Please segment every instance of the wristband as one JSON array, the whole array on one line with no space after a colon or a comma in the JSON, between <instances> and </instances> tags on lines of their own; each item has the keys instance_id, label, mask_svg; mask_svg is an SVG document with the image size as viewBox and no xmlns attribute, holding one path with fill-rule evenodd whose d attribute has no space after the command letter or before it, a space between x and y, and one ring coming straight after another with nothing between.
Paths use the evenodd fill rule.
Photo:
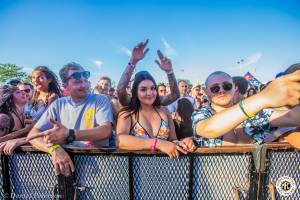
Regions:
<instances>
[{"instance_id":1,"label":"wristband","mask_svg":"<svg viewBox=\"0 0 300 200\"><path fill-rule=\"evenodd\" d=\"M49 148L48 152L51 156L52 154L56 149L60 147L60 146L56 144L57 145L53 145Z\"/></svg>"},{"instance_id":2,"label":"wristband","mask_svg":"<svg viewBox=\"0 0 300 200\"><path fill-rule=\"evenodd\" d=\"M242 111L248 118L252 118L255 117L255 114L251 113L250 114L246 112L244 108L244 104L243 99L241 102L240 100L239 106Z\"/></svg>"},{"instance_id":3,"label":"wristband","mask_svg":"<svg viewBox=\"0 0 300 200\"><path fill-rule=\"evenodd\" d=\"M135 67L135 65L130 62L128 64L129 67Z\"/></svg>"},{"instance_id":4,"label":"wristband","mask_svg":"<svg viewBox=\"0 0 300 200\"><path fill-rule=\"evenodd\" d=\"M151 152L155 152L157 150L156 147L157 142L157 138L153 138L152 140L151 147Z\"/></svg>"}]
</instances>

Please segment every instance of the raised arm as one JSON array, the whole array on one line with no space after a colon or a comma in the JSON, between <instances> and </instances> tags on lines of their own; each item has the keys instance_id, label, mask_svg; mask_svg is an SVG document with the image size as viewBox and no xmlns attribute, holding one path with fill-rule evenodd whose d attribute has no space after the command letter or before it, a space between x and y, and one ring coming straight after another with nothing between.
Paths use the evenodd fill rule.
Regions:
<instances>
[{"instance_id":1,"label":"raised arm","mask_svg":"<svg viewBox=\"0 0 300 200\"><path fill-rule=\"evenodd\" d=\"M149 48L145 49L147 45L148 41L147 39L145 42L142 42L140 43L133 49L132 54L130 61L127 66L120 79L117 86L117 94L119 101L122 106L125 106L129 104L131 98L130 95L128 95L126 91L126 87L128 86L132 75L137 63L144 58L147 53L149 50Z\"/></svg>"},{"instance_id":2,"label":"raised arm","mask_svg":"<svg viewBox=\"0 0 300 200\"><path fill-rule=\"evenodd\" d=\"M244 100L244 108L247 113L255 114L265 108L276 108L288 105L293 106L298 105L300 100L300 71L281 77L275 80L264 90L260 93L250 97ZM235 105L220 112L205 120L199 121L196 125L196 134L208 138L214 138L222 136L230 131L248 118L243 112L239 106L240 105Z\"/></svg>"},{"instance_id":3,"label":"raised arm","mask_svg":"<svg viewBox=\"0 0 300 200\"><path fill-rule=\"evenodd\" d=\"M157 53L160 61L156 60L155 61L160 68L167 73L171 93L165 96L160 97L161 103L161 105L166 106L170 104L180 97L179 96L181 95L179 94L179 90L173 69L172 65L171 60L166 57L162 54L160 50L157 51Z\"/></svg>"}]
</instances>

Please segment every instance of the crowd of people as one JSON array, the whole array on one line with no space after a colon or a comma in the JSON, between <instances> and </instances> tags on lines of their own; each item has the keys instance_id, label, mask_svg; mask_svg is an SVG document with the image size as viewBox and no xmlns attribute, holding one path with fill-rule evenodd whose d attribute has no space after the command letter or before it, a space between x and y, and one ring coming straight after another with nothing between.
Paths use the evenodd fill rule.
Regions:
<instances>
[{"instance_id":1,"label":"crowd of people","mask_svg":"<svg viewBox=\"0 0 300 200\"><path fill-rule=\"evenodd\" d=\"M178 158L181 153L185 154L194 151L199 147L234 146L257 143L267 143L279 141L287 141L298 149L300 145L300 64L294 64L269 83L260 87L251 85L244 77L232 76L222 71L216 71L207 76L203 84L197 83L193 86L184 80L176 80L171 60L163 55L161 51L157 51L158 58L154 63L167 74L168 83L157 83L149 71L141 71L133 74L138 63L143 60L149 50L147 46L148 40L138 44L132 51L132 55L115 89L112 87L110 77L101 77L93 89L89 81L90 73L83 68L80 64L73 62L64 65L59 72L60 80L47 66L40 66L34 69L30 77L31 82L24 83L14 79L1 86L0 91L0 152L10 156L17 147L26 144L30 144L39 150L49 153L52 158L56 174L70 175L74 170L74 165L70 157L64 148L72 146L81 147L114 147L127 150L149 150L154 152L158 150L166 154L171 158Z\"/></svg>"}]
</instances>

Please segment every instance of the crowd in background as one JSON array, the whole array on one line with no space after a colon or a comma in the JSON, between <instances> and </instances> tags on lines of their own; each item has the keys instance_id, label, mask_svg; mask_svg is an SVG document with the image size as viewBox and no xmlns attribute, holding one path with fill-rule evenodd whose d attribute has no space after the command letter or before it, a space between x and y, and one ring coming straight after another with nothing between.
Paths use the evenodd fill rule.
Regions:
<instances>
[{"instance_id":1,"label":"crowd in background","mask_svg":"<svg viewBox=\"0 0 300 200\"><path fill-rule=\"evenodd\" d=\"M138 63L143 60L149 50L146 41L140 43L133 49L131 58L122 75L116 88L112 88L111 79L106 76L100 77L96 86L92 88L89 81L90 73L83 68L80 64L72 62L63 66L59 73L60 81L48 66L40 66L35 68L30 77L31 82L21 82L15 79L3 84L0 89L0 152L10 156L19 145L30 144L40 150L51 154L56 173L62 173L68 176L74 169L74 165L64 147L74 146L83 147L114 147L130 150L150 150L154 152L158 150L166 154L171 158L178 158L181 153L193 152L198 147L236 146L257 143L267 143L279 141L287 141L298 149L300 145L300 64L293 64L286 71L281 73L276 79L260 86L254 85L241 76L232 76L222 71L211 72L202 84L198 83L193 85L184 80L176 80L171 60L164 56L158 49L156 65L167 74L168 83L157 83L149 71L141 71L133 74Z\"/></svg>"}]
</instances>

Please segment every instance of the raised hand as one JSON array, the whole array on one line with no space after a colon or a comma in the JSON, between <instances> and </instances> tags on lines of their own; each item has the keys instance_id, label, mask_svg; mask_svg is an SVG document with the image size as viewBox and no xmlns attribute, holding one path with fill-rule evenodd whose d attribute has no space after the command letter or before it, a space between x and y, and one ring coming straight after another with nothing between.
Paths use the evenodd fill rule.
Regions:
<instances>
[{"instance_id":1,"label":"raised hand","mask_svg":"<svg viewBox=\"0 0 300 200\"><path fill-rule=\"evenodd\" d=\"M297 71L291 74L286 75L276 79L266 87L263 91L258 94L259 95L264 99L264 103L266 103L266 107L271 108L276 108L289 105L290 106L294 106L299 104L300 102L300 70Z\"/></svg>"},{"instance_id":2,"label":"raised hand","mask_svg":"<svg viewBox=\"0 0 300 200\"><path fill-rule=\"evenodd\" d=\"M149 48L145 49L147 45L148 41L148 39L144 42L139 43L137 46L135 46L132 52L130 63L133 65L134 65L138 64L136 63L143 59L149 50Z\"/></svg>"},{"instance_id":3,"label":"raised hand","mask_svg":"<svg viewBox=\"0 0 300 200\"><path fill-rule=\"evenodd\" d=\"M162 54L160 50L157 50L158 58L159 56L159 60L160 61L156 60L155 61L160 68L164 71L168 73L172 71L173 70L171 60L166 57Z\"/></svg>"}]
</instances>

